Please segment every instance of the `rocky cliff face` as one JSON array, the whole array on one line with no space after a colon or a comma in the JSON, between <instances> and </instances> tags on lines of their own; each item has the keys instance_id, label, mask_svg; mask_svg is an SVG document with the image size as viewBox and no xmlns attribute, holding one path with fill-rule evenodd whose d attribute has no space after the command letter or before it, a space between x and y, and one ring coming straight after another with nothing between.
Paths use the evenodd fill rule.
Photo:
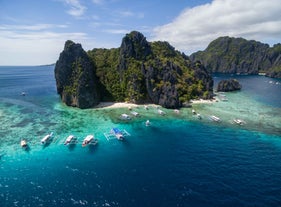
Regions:
<instances>
[{"instance_id":1,"label":"rocky cliff face","mask_svg":"<svg viewBox=\"0 0 281 207\"><path fill-rule=\"evenodd\" d=\"M190 56L191 60L196 61L202 62L205 67L212 72L229 73L254 74L258 74L258 72L265 72L270 71L273 66L280 65L281 51L280 44L273 47L269 47L269 45L258 42L253 40L249 41L242 38L220 37L210 43L206 50L194 53Z\"/></svg>"},{"instance_id":2,"label":"rocky cliff face","mask_svg":"<svg viewBox=\"0 0 281 207\"><path fill-rule=\"evenodd\" d=\"M58 94L60 94L63 102L70 106L73 106L81 108L87 108L92 107L98 104L100 99L97 90L97 82L95 74L94 66L92 62L89 58L87 54L83 49L80 44L76 44L70 40L66 41L64 49L61 53L55 67L55 76Z\"/></svg>"},{"instance_id":3,"label":"rocky cliff face","mask_svg":"<svg viewBox=\"0 0 281 207\"><path fill-rule=\"evenodd\" d=\"M243 87L241 85L238 81L239 80L234 79L231 79L227 80L223 80L218 83L217 91L220 92L227 92L239 90Z\"/></svg>"},{"instance_id":4,"label":"rocky cliff face","mask_svg":"<svg viewBox=\"0 0 281 207\"><path fill-rule=\"evenodd\" d=\"M141 33L137 32L132 32L124 37L120 48L121 60L119 67L120 71L127 69L132 70L130 63L135 62L140 67L128 78L130 79L129 84L136 91L143 94L142 98L146 97L147 100L149 100L166 108L178 108L182 106L183 96L181 100L181 93L188 93L188 86L196 83L201 79L203 87L202 92L196 91L197 96L203 97L206 90L210 93L203 98L210 98L212 94L213 82L211 75L207 72L203 66L198 67L191 63L187 56L181 54L177 51L167 42L159 42L149 43ZM183 73L193 73L193 79L184 78ZM182 61L182 64L177 63L177 61ZM141 71L141 74L137 75L138 71ZM144 82L146 88L142 87Z\"/></svg>"}]
</instances>

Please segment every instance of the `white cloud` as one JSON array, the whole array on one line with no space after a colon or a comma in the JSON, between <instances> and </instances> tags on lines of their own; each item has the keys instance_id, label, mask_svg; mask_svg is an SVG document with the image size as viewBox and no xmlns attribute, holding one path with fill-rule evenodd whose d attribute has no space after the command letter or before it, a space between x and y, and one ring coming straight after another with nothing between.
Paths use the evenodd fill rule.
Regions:
<instances>
[{"instance_id":1,"label":"white cloud","mask_svg":"<svg viewBox=\"0 0 281 207\"><path fill-rule=\"evenodd\" d=\"M49 31L42 30L38 31L36 30L38 29L36 25L26 27L25 25L21 26L11 26L10 30L8 30L8 26L6 25L4 30L0 24L0 40L1 44L0 51L0 65L34 65L54 63L59 57L59 53L63 50L64 44L67 39L70 39L76 42L84 43L92 43L92 41L88 38L87 34L83 33L68 32L60 33ZM31 29L28 31L24 29L22 30L16 30L15 28L27 28ZM51 26L55 28L55 25ZM39 28L45 28L44 26Z\"/></svg>"},{"instance_id":2,"label":"white cloud","mask_svg":"<svg viewBox=\"0 0 281 207\"><path fill-rule=\"evenodd\" d=\"M27 30L36 31L48 29L55 28L66 28L69 26L65 25L61 25L49 24L42 24L26 25L8 25L2 24L4 25L0 25L0 30Z\"/></svg>"},{"instance_id":3,"label":"white cloud","mask_svg":"<svg viewBox=\"0 0 281 207\"><path fill-rule=\"evenodd\" d=\"M129 30L119 29L106 29L108 30L103 30L104 32L112 34L123 34L126 35L124 34L131 32Z\"/></svg>"},{"instance_id":4,"label":"white cloud","mask_svg":"<svg viewBox=\"0 0 281 207\"><path fill-rule=\"evenodd\" d=\"M79 17L82 16L87 8L81 4L79 0L64 0L65 3L69 6L70 6L70 9L66 12L69 14L75 17Z\"/></svg>"},{"instance_id":5,"label":"white cloud","mask_svg":"<svg viewBox=\"0 0 281 207\"><path fill-rule=\"evenodd\" d=\"M189 54L196 51L205 49L210 42L211 41L221 36L243 37L247 39L254 39L260 41L266 41L269 43L281 41L281 4L280 0L257 0L213 0L211 3L191 8L186 9L172 22L165 25L154 28L152 36L154 40L168 41L179 50L186 52Z\"/></svg>"}]
</instances>

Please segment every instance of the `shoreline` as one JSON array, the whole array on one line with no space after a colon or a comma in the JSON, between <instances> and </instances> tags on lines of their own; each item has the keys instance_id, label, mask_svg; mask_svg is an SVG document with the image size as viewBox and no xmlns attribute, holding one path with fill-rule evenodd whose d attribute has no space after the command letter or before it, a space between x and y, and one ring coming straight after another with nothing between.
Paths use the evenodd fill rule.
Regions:
<instances>
[{"instance_id":1,"label":"shoreline","mask_svg":"<svg viewBox=\"0 0 281 207\"><path fill-rule=\"evenodd\" d=\"M161 107L160 105L152 104L153 103L143 104L138 104L123 102L100 102L97 106L93 107L96 109L100 108L104 109L115 108L131 108L144 107L148 106L146 107L153 107L158 108L156 107Z\"/></svg>"},{"instance_id":2,"label":"shoreline","mask_svg":"<svg viewBox=\"0 0 281 207\"><path fill-rule=\"evenodd\" d=\"M189 103L192 105L193 104L206 104L215 103L219 102L219 100L215 98L213 99L204 99L192 100L191 99Z\"/></svg>"},{"instance_id":3,"label":"shoreline","mask_svg":"<svg viewBox=\"0 0 281 207\"><path fill-rule=\"evenodd\" d=\"M94 109L102 109L125 108L131 108L146 107L150 107L159 108L159 107L163 108L162 106L155 104L151 103L143 104L137 104L125 102L101 102L96 106L95 105ZM220 102L219 101L218 99L209 99L207 100L203 99L199 99L197 100L189 100L191 101L187 104L193 105L194 104L208 104ZM187 107L183 107L181 108L185 108Z\"/></svg>"}]
</instances>

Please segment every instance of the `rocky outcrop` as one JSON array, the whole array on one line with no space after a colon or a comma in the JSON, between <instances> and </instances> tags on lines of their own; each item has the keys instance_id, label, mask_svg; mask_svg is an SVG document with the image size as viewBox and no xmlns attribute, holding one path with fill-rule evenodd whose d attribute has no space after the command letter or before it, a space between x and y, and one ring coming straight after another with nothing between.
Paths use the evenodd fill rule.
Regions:
<instances>
[{"instance_id":1,"label":"rocky outcrop","mask_svg":"<svg viewBox=\"0 0 281 207\"><path fill-rule=\"evenodd\" d=\"M74 106L81 108L87 108L96 105L100 100L113 101L126 101L136 103L150 102L161 105L166 108L178 108L191 99L196 98L210 98L213 94L213 80L210 74L200 62L193 62L185 55L176 50L167 42L148 42L144 36L140 32L133 31L125 36L122 40L120 48L104 49L94 49L86 53L82 48L80 44L76 44L71 41L66 42L64 50L56 64L55 73L57 85L57 90L63 100L67 105Z\"/></svg>"},{"instance_id":2,"label":"rocky outcrop","mask_svg":"<svg viewBox=\"0 0 281 207\"><path fill-rule=\"evenodd\" d=\"M211 42L205 50L194 53L190 56L191 60L195 61L199 61L209 70L213 72L226 73L251 74L257 74L260 72L265 72L269 71L272 67L277 65L281 65L281 48L280 44L275 45L271 47L267 44L266 44L252 40L248 40L241 38L221 37Z\"/></svg>"},{"instance_id":3,"label":"rocky outcrop","mask_svg":"<svg viewBox=\"0 0 281 207\"><path fill-rule=\"evenodd\" d=\"M227 80L223 80L218 83L217 90L219 92L227 92L239 90L242 88L241 84L237 81L239 80L234 79L231 79Z\"/></svg>"},{"instance_id":4,"label":"rocky outcrop","mask_svg":"<svg viewBox=\"0 0 281 207\"><path fill-rule=\"evenodd\" d=\"M76 44L68 39L65 44L64 49L61 53L55 67L55 80L56 78L57 91L61 98L64 103L69 106L73 106L81 108L89 108L94 106L98 104L100 99L97 89L97 82L93 63L92 62L80 44Z\"/></svg>"}]
</instances>

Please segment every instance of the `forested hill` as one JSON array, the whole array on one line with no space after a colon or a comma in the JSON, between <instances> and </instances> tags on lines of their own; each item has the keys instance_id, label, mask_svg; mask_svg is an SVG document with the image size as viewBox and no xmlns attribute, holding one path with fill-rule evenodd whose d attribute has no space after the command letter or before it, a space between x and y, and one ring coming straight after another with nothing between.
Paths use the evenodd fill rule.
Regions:
<instances>
[{"instance_id":1,"label":"forested hill","mask_svg":"<svg viewBox=\"0 0 281 207\"><path fill-rule=\"evenodd\" d=\"M253 74L258 74L259 72L266 73L267 76L281 78L281 44L277 44L272 47L266 44L252 40L247 40L242 38L221 37L211 42L205 50L194 53L189 58L194 61L199 61L209 70L213 72L228 73Z\"/></svg>"},{"instance_id":2,"label":"forested hill","mask_svg":"<svg viewBox=\"0 0 281 207\"><path fill-rule=\"evenodd\" d=\"M206 70L204 66L198 62L193 62L185 55L176 50L167 42L148 42L142 33L134 31L124 36L120 48L106 49L95 49L85 52L80 44L77 44L69 40L65 44L64 50L61 53L59 59L56 64L55 71L57 90L63 101L68 105L83 108L93 107L101 101L125 101L137 103L155 103L167 108L178 108L191 99L196 98L208 98L212 97L213 85L213 80L210 73Z\"/></svg>"}]
</instances>

